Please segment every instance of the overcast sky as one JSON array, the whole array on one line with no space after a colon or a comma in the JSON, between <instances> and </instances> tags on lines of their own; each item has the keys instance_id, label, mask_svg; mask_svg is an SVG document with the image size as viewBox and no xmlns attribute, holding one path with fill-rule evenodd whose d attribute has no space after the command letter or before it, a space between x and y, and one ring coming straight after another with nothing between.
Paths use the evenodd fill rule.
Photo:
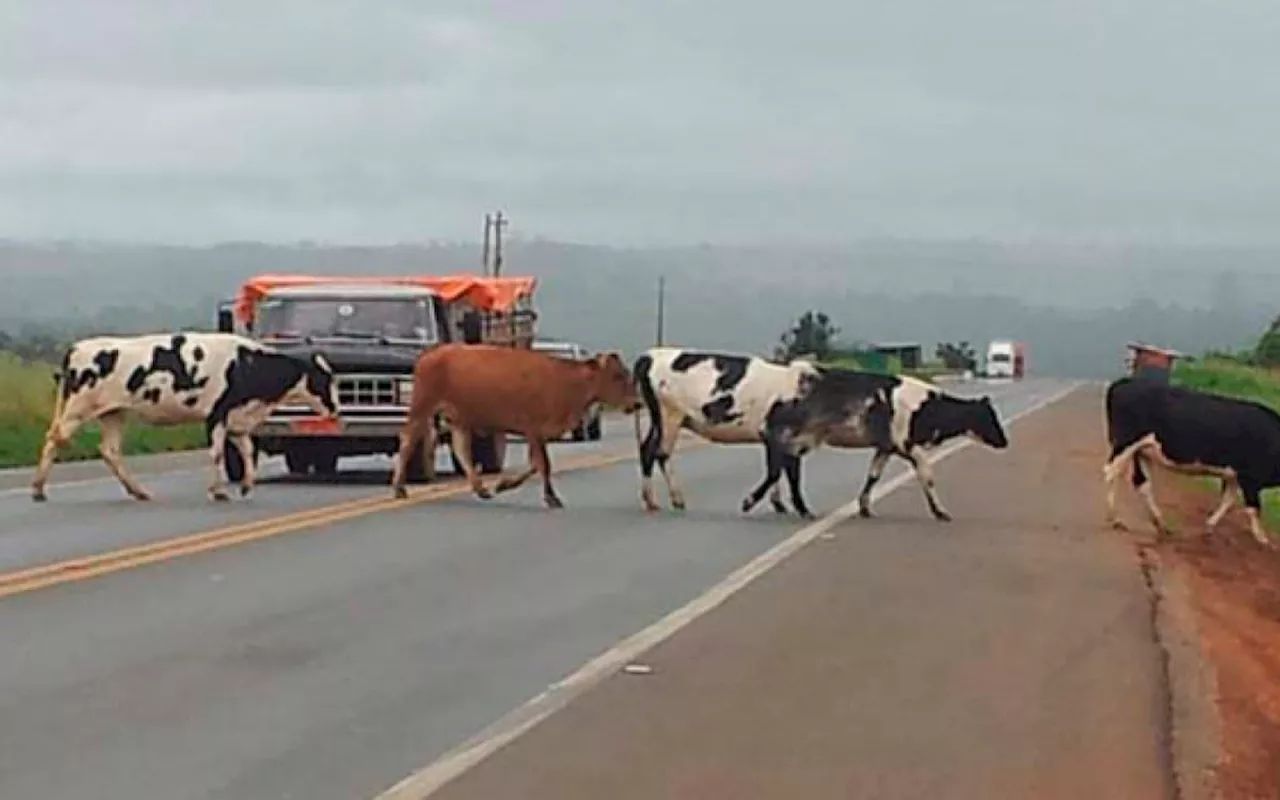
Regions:
<instances>
[{"instance_id":1,"label":"overcast sky","mask_svg":"<svg viewBox=\"0 0 1280 800\"><path fill-rule=\"evenodd\" d=\"M689 0L405 0L169 0L3 0L0 4L0 236L124 238L176 242L242 239L380 242L481 236L483 213L501 206L520 235L619 243L849 239L867 235L1280 242L1280 5L1271 0L881 0Z\"/></svg>"}]
</instances>

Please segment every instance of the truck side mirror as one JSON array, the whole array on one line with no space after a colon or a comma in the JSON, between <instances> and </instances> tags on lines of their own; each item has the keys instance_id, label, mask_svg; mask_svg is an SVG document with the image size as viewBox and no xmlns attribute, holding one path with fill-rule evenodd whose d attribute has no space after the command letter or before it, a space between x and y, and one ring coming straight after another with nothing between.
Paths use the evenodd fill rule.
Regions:
<instances>
[{"instance_id":1,"label":"truck side mirror","mask_svg":"<svg viewBox=\"0 0 1280 800\"><path fill-rule=\"evenodd\" d=\"M233 310L228 307L219 307L217 315L217 330L220 332L229 333L234 332L234 323Z\"/></svg>"}]
</instances>

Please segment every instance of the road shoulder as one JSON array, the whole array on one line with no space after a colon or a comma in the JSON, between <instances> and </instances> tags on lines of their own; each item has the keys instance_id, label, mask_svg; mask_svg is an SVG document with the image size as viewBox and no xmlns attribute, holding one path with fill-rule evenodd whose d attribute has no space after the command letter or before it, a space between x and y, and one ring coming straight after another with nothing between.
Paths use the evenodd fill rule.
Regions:
<instances>
[{"instance_id":1,"label":"road shoulder","mask_svg":"<svg viewBox=\"0 0 1280 800\"><path fill-rule=\"evenodd\" d=\"M850 521L806 547L708 614L644 654L642 674L615 673L433 795L448 798L807 797L912 796L1164 797L1172 789L1166 736L1167 696L1148 595L1131 547L1100 535L1099 461L1090 440L1100 438L1100 394L1089 388L1016 425L1013 449L1003 454L972 447L937 466L939 488L957 520L946 526L929 519L914 483L879 503L879 519Z\"/></svg>"}]
</instances>

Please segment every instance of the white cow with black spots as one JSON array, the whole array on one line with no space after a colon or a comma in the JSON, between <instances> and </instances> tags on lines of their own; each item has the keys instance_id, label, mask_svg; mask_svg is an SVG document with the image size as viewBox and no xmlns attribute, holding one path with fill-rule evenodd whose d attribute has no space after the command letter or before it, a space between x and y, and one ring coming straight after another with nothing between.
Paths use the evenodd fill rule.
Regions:
<instances>
[{"instance_id":1,"label":"white cow with black spots","mask_svg":"<svg viewBox=\"0 0 1280 800\"><path fill-rule=\"evenodd\" d=\"M642 501L649 512L658 508L653 496L652 475L655 464L662 470L672 507L685 509L685 498L671 462L680 430L685 427L710 442L725 444L762 444L770 415L805 393L822 372L811 363L799 360L783 366L755 356L665 347L651 348L634 361L633 371L641 397L649 413L650 427L647 436L642 437L639 412L635 415L636 435L642 474ZM797 510L806 515L802 499ZM795 442L796 450L806 443Z\"/></svg>"},{"instance_id":2,"label":"white cow with black spots","mask_svg":"<svg viewBox=\"0 0 1280 800\"><path fill-rule=\"evenodd\" d=\"M208 489L211 500L224 501L229 498L223 488L223 463L226 441L234 442L245 464L240 493L247 496L255 482L250 434L282 401L307 405L324 419L338 417L337 387L329 364L319 354L306 357L288 355L250 339L229 333L181 332L120 337L98 337L77 341L65 354L60 372L55 406L32 484L33 501L46 501L45 486L57 452L83 424L97 419L101 427L100 453L104 462L132 497L145 501L151 497L125 469L122 447L125 422L129 416L159 427L203 421L209 434L214 475Z\"/></svg>"}]
</instances>

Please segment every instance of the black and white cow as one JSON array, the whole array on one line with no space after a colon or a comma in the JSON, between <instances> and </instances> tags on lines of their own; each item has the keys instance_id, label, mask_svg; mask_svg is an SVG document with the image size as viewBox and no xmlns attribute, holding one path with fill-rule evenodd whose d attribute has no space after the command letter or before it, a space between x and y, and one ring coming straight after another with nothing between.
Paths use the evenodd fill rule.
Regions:
<instances>
[{"instance_id":1,"label":"black and white cow","mask_svg":"<svg viewBox=\"0 0 1280 800\"><path fill-rule=\"evenodd\" d=\"M1272 546L1260 522L1261 490L1280 485L1280 414L1263 404L1160 383L1154 380L1123 377L1111 383L1105 393L1105 407L1110 454L1103 470L1107 493L1107 519L1115 528L1126 528L1115 511L1116 486L1127 464L1132 466L1131 483L1142 497L1157 532L1168 536L1170 532L1155 502L1153 488L1143 467L1153 462L1171 471L1190 475L1213 476L1221 479L1221 502L1206 520L1206 535L1212 532L1230 510L1237 492L1242 495L1249 519L1251 534L1260 545Z\"/></svg>"},{"instance_id":2,"label":"black and white cow","mask_svg":"<svg viewBox=\"0 0 1280 800\"><path fill-rule=\"evenodd\" d=\"M222 501L229 499L223 488L223 460L227 440L233 442L245 464L240 494L248 495L255 481L250 434L280 402L304 403L325 419L338 417L337 387L330 366L321 356L294 357L233 333L183 332L122 337L96 337L75 342L65 354L58 380L58 396L32 484L33 501L46 500L45 486L57 452L81 425L96 419L101 427L101 458L134 499L149 500L150 496L125 469L122 456L124 425L130 415L157 427L204 421L210 438L214 475L208 490L211 499Z\"/></svg>"},{"instance_id":3,"label":"black and white cow","mask_svg":"<svg viewBox=\"0 0 1280 800\"><path fill-rule=\"evenodd\" d=\"M647 350L633 363L633 374L650 419L649 433L642 440L640 414L634 415L642 478L642 500L647 511L657 511L652 488L653 465L662 469L672 507L685 509L685 497L670 463L681 428L688 429L710 442L725 444L762 444L768 416L778 408L805 393L821 373L814 365L800 360L782 366L755 356L660 347ZM797 510L806 515L802 500Z\"/></svg>"},{"instance_id":4,"label":"black and white cow","mask_svg":"<svg viewBox=\"0 0 1280 800\"><path fill-rule=\"evenodd\" d=\"M961 435L998 450L1008 447L1007 436L989 396L973 399L954 396L925 381L908 376L896 376L820 366L820 378L798 400L778 408L767 423L765 434L768 475L743 501L743 511L750 511L771 488L771 502L775 509L781 509L779 475L787 470L793 503L800 512L804 505L799 496L799 464L793 453L793 441L810 448L822 445L840 448L875 449L859 498L859 516L871 517L870 496L891 456L897 455L912 465L932 515L941 522L952 519L939 500L927 451Z\"/></svg>"},{"instance_id":5,"label":"black and white cow","mask_svg":"<svg viewBox=\"0 0 1280 800\"><path fill-rule=\"evenodd\" d=\"M801 360L782 366L757 357L656 347L638 358L633 371L652 420L648 437L641 443L642 497L648 510L656 510L651 487L652 466L662 467L675 508L684 508L683 492L674 483L669 461L681 426L712 442L765 444L767 476L742 502L742 511L749 511L772 489L770 499L775 511L784 512L777 480L786 473L794 508L802 517L812 517L800 490L800 458L823 444L845 448L876 448L860 497L862 516L870 516L869 497L890 456L896 454L912 462L936 518L950 519L937 498L929 465L923 451L958 435L968 435L995 448L1006 448L1008 441L989 398L970 400L951 396L930 384L910 378L820 367Z\"/></svg>"}]
</instances>

